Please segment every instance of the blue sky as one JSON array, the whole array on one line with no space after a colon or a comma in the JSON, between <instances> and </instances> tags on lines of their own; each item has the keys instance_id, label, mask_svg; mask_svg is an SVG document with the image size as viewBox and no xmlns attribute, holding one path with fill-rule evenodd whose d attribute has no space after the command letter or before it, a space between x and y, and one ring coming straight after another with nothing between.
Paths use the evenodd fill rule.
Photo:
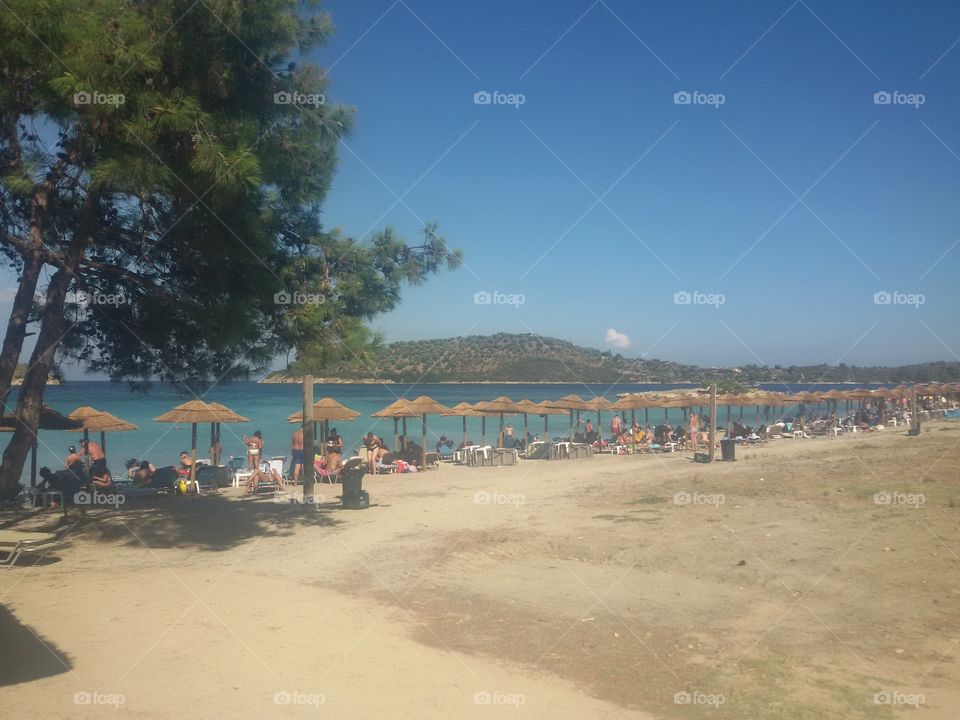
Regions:
<instances>
[{"instance_id":1,"label":"blue sky","mask_svg":"<svg viewBox=\"0 0 960 720\"><path fill-rule=\"evenodd\" d=\"M407 291L399 308L375 322L389 340L510 332L534 332L622 352L706 365L836 363L893 365L960 356L958 262L960 258L960 101L956 91L960 62L960 5L948 2L629 2L625 0L494 1L380 0L361 3L327 0L337 33L312 59L330 70L329 100L357 107L357 128L341 149L340 167L324 210L324 222L356 236L391 224L414 241L424 220L436 220L450 244L465 251L465 267ZM523 105L474 103L474 94L483 91L523 95ZM515 296L522 304L474 303L481 290ZM877 92L890 92L891 103L875 103ZM677 104L676 93L689 93L693 103Z\"/></svg>"}]
</instances>

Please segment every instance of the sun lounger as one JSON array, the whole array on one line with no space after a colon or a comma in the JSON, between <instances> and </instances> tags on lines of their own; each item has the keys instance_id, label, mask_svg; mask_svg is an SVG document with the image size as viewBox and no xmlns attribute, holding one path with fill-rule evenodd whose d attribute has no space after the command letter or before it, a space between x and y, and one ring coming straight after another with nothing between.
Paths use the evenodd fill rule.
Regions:
<instances>
[{"instance_id":1,"label":"sun lounger","mask_svg":"<svg viewBox=\"0 0 960 720\"><path fill-rule=\"evenodd\" d=\"M34 553L49 550L58 538L56 534L19 531L15 530L0 530L0 566L7 567L14 565L19 557L25 553Z\"/></svg>"}]
</instances>

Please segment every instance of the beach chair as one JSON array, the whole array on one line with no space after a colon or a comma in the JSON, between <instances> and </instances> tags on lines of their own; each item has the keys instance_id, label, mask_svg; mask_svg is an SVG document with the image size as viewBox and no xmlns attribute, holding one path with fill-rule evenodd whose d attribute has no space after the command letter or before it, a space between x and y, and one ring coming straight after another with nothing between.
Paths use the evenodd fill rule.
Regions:
<instances>
[{"instance_id":1,"label":"beach chair","mask_svg":"<svg viewBox=\"0 0 960 720\"><path fill-rule=\"evenodd\" d=\"M52 533L43 533L12 530L0 530L0 567L10 567L14 565L19 557L24 554L30 554L50 550L59 537Z\"/></svg>"}]
</instances>

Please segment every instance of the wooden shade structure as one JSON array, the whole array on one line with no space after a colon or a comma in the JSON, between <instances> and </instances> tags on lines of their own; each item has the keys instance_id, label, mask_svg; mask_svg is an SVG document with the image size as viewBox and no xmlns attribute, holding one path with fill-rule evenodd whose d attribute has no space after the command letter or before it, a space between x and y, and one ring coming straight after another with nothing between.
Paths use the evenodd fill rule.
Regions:
<instances>
[{"instance_id":1,"label":"wooden shade structure","mask_svg":"<svg viewBox=\"0 0 960 720\"><path fill-rule=\"evenodd\" d=\"M191 459L190 480L191 484L196 484L196 463L197 423L210 423L225 422L224 418L231 417L222 407L215 407L201 400L197 399L182 404L154 419L155 422L186 424L191 424Z\"/></svg>"},{"instance_id":2,"label":"wooden shade structure","mask_svg":"<svg viewBox=\"0 0 960 720\"><path fill-rule=\"evenodd\" d=\"M84 445L89 439L89 432L100 432L100 448L106 453L106 432L120 432L136 430L137 426L104 411L99 411L89 406L83 406L70 413L68 417L73 420L77 420L82 423L82 427L69 430L71 432L83 432ZM84 452L84 466L88 468L88 455Z\"/></svg>"},{"instance_id":3,"label":"wooden shade structure","mask_svg":"<svg viewBox=\"0 0 960 720\"><path fill-rule=\"evenodd\" d=\"M80 421L72 419L47 406L42 405L39 414L38 430L73 430L82 428ZM0 416L0 432L13 432L20 420L15 413ZM36 487L37 459L37 438L35 435L31 448L31 487Z\"/></svg>"},{"instance_id":4,"label":"wooden shade structure","mask_svg":"<svg viewBox=\"0 0 960 720\"><path fill-rule=\"evenodd\" d=\"M216 402L211 402L207 405L221 412L221 419L211 423L210 456L211 463L217 467L220 463L221 451L222 447L221 442L220 427L221 423L243 423L250 422L249 418L240 415L223 404Z\"/></svg>"},{"instance_id":5,"label":"wooden shade structure","mask_svg":"<svg viewBox=\"0 0 960 720\"><path fill-rule=\"evenodd\" d=\"M498 415L500 423L498 438L498 446L502 447L503 443L504 423L504 414L519 414L523 410L513 401L505 396L501 396L489 402L478 402L474 407L478 410L484 413Z\"/></svg>"},{"instance_id":6,"label":"wooden shade structure","mask_svg":"<svg viewBox=\"0 0 960 720\"><path fill-rule=\"evenodd\" d=\"M403 433L405 440L407 431L406 424L407 417L416 417L416 413L407 412L407 407L410 401L404 398L400 398L387 406L373 413L373 417L393 419L394 425L394 442L393 449L397 450L399 445L398 436L398 423L402 418L403 424Z\"/></svg>"},{"instance_id":7,"label":"wooden shade structure","mask_svg":"<svg viewBox=\"0 0 960 720\"><path fill-rule=\"evenodd\" d=\"M569 412L569 440L572 441L574 430L573 415L574 411L590 410L591 409L585 400L578 395L572 394L564 397L556 401L544 401L542 405L565 410Z\"/></svg>"},{"instance_id":8,"label":"wooden shade structure","mask_svg":"<svg viewBox=\"0 0 960 720\"><path fill-rule=\"evenodd\" d=\"M476 409L473 405L465 401L457 404L447 412L441 413L441 415L451 417L461 417L463 426L463 443L466 447L467 439L467 417L479 417L485 414Z\"/></svg>"},{"instance_id":9,"label":"wooden shade structure","mask_svg":"<svg viewBox=\"0 0 960 720\"><path fill-rule=\"evenodd\" d=\"M450 411L450 408L434 400L428 396L422 395L409 402L405 412L412 412L421 416L422 428L421 463L421 469L426 468L426 450L427 414L441 414Z\"/></svg>"},{"instance_id":10,"label":"wooden shade structure","mask_svg":"<svg viewBox=\"0 0 960 720\"><path fill-rule=\"evenodd\" d=\"M318 421L323 423L322 443L326 443L330 429L329 425L331 421L352 421L362 414L350 408L330 397L325 397L313 403L313 411L314 429ZM303 424L303 411L299 410L288 416L288 423ZM314 441L317 442L316 428L314 434Z\"/></svg>"}]
</instances>

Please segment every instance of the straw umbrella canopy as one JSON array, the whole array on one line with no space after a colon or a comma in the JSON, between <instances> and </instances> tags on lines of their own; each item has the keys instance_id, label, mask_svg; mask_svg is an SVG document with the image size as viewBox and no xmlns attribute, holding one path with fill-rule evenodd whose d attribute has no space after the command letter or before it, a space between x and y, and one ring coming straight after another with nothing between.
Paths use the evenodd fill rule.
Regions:
<instances>
[{"instance_id":1,"label":"straw umbrella canopy","mask_svg":"<svg viewBox=\"0 0 960 720\"><path fill-rule=\"evenodd\" d=\"M531 409L531 412L535 412L543 416L544 422L544 440L547 444L548 448L548 457L552 457L553 447L549 433L548 420L549 415L562 415L567 414L566 410L548 405L546 402L533 404L535 409Z\"/></svg>"},{"instance_id":2,"label":"straw umbrella canopy","mask_svg":"<svg viewBox=\"0 0 960 720\"><path fill-rule=\"evenodd\" d=\"M469 403L464 401L457 404L447 412L441 413L441 415L451 417L462 417L463 427L463 443L466 447L467 439L467 417L478 417L483 414L475 408Z\"/></svg>"},{"instance_id":3,"label":"straw umbrella canopy","mask_svg":"<svg viewBox=\"0 0 960 720\"><path fill-rule=\"evenodd\" d=\"M39 414L38 430L73 430L81 427L80 421L70 418L47 406L42 405ZM16 413L0 416L0 432L13 432L20 421ZM37 456L37 439L35 435L31 448L31 486L36 486Z\"/></svg>"},{"instance_id":4,"label":"straw umbrella canopy","mask_svg":"<svg viewBox=\"0 0 960 720\"><path fill-rule=\"evenodd\" d=\"M196 483L196 462L197 424L222 422L224 417L228 417L224 410L213 406L201 400L192 400L182 404L154 419L155 422L186 424L191 424L191 458L190 483Z\"/></svg>"},{"instance_id":5,"label":"straw umbrella canopy","mask_svg":"<svg viewBox=\"0 0 960 720\"><path fill-rule=\"evenodd\" d=\"M422 395L409 402L406 411L415 413L420 415L422 424L421 468L426 468L426 451L427 417L428 414L441 414L445 412L449 412L450 408L440 403L425 395Z\"/></svg>"},{"instance_id":6,"label":"straw umbrella canopy","mask_svg":"<svg viewBox=\"0 0 960 720\"><path fill-rule=\"evenodd\" d=\"M387 406L373 413L373 417L393 419L394 425L394 450L399 450L398 429L398 421L402 419L404 436L406 441L406 419L409 417L416 417L416 413L406 411L410 401L404 398L400 398Z\"/></svg>"},{"instance_id":7,"label":"straw umbrella canopy","mask_svg":"<svg viewBox=\"0 0 960 720\"><path fill-rule=\"evenodd\" d=\"M74 428L69 432L84 432L84 441L89 440L89 431L100 432L100 447L106 452L106 432L119 432L136 430L137 426L104 411L99 411L89 406L83 406L70 413L68 417L73 420L77 420L82 423L82 427ZM87 456L85 454L85 465Z\"/></svg>"},{"instance_id":8,"label":"straw umbrella canopy","mask_svg":"<svg viewBox=\"0 0 960 720\"><path fill-rule=\"evenodd\" d=\"M326 439L329 435L329 421L352 421L362 414L329 397L325 397L313 403L314 435L314 440L317 441L316 425L318 421L323 423L322 437ZM303 425L303 411L299 410L288 416L288 422Z\"/></svg>"},{"instance_id":9,"label":"straw umbrella canopy","mask_svg":"<svg viewBox=\"0 0 960 720\"><path fill-rule=\"evenodd\" d=\"M220 464L221 441L220 428L221 423L242 423L251 422L248 418L237 413L221 403L215 402L209 402L208 405L221 413L221 418L211 423L210 458L212 464L216 465Z\"/></svg>"},{"instance_id":10,"label":"straw umbrella canopy","mask_svg":"<svg viewBox=\"0 0 960 720\"><path fill-rule=\"evenodd\" d=\"M569 412L569 440L573 441L573 412L579 410L589 410L591 409L585 400L578 395L572 394L564 397L556 401L544 401L544 405L565 410Z\"/></svg>"},{"instance_id":11,"label":"straw umbrella canopy","mask_svg":"<svg viewBox=\"0 0 960 720\"><path fill-rule=\"evenodd\" d=\"M479 410L483 412L499 415L500 423L498 438L498 446L502 446L504 427L504 415L521 413L522 409L513 401L505 396L501 396L489 402L479 402L474 406Z\"/></svg>"}]
</instances>

